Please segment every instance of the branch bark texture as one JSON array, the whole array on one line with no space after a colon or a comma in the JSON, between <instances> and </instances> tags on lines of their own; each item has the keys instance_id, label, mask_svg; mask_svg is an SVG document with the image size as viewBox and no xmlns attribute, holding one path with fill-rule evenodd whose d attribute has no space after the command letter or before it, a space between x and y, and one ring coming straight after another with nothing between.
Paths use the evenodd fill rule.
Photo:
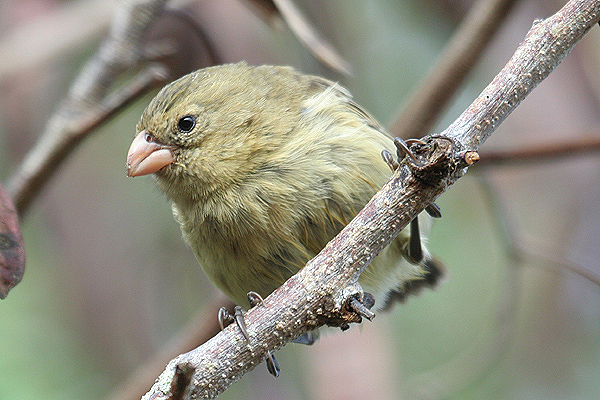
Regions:
<instances>
[{"instance_id":1,"label":"branch bark texture","mask_svg":"<svg viewBox=\"0 0 600 400\"><path fill-rule=\"evenodd\" d=\"M323 325L346 327L352 322L360 322L361 318L347 307L349 299L362 296L362 291L357 282L359 275L375 256L420 212L466 172L466 167L477 158L475 152L514 108L563 60L573 47L600 19L600 1L580 0L570 2L553 17L535 23L511 59L494 80L459 118L441 134L425 137L422 143L414 143L411 149L417 156L418 162L403 160L389 183L382 188L348 226L296 275L265 299L265 303L250 310L245 316L251 343L246 342L234 323L202 346L171 361L144 399L185 399L214 398L244 374L262 361L268 350L277 349L307 331Z\"/></svg>"}]
</instances>

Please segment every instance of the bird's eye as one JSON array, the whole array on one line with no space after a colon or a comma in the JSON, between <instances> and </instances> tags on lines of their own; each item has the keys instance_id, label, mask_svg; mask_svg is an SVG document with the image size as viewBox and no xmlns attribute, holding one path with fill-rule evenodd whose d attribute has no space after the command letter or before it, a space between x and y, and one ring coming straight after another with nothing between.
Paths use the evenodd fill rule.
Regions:
<instances>
[{"instance_id":1,"label":"bird's eye","mask_svg":"<svg viewBox=\"0 0 600 400\"><path fill-rule=\"evenodd\" d=\"M188 133L195 127L196 121L195 117L191 116L192 115L187 115L180 118L177 125L180 132L184 133Z\"/></svg>"},{"instance_id":2,"label":"bird's eye","mask_svg":"<svg viewBox=\"0 0 600 400\"><path fill-rule=\"evenodd\" d=\"M144 138L145 141L149 143L153 142L153 138L149 133L145 133Z\"/></svg>"}]
</instances>

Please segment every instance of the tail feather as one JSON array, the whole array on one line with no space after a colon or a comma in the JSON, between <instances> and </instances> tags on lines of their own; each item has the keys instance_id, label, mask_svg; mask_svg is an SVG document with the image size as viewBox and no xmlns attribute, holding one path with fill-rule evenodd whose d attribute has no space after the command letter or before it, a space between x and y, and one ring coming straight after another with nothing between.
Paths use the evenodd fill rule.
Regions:
<instances>
[{"instance_id":1,"label":"tail feather","mask_svg":"<svg viewBox=\"0 0 600 400\"><path fill-rule=\"evenodd\" d=\"M403 303L409 296L419 294L423 288L433 288L442 280L445 275L446 269L443 263L434 258L427 258L421 266L423 271L421 276L404 282L398 287L388 292L384 305L381 309L384 311L390 310L396 303Z\"/></svg>"}]
</instances>

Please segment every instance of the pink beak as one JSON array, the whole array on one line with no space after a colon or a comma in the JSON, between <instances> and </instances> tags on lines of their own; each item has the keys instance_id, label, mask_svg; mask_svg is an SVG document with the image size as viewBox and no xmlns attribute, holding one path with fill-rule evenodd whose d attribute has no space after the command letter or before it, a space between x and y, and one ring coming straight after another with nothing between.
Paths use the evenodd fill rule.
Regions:
<instances>
[{"instance_id":1,"label":"pink beak","mask_svg":"<svg viewBox=\"0 0 600 400\"><path fill-rule=\"evenodd\" d=\"M127 175L130 177L145 175L156 172L162 168L176 161L173 154L174 146L167 146L156 142L151 135L146 132L146 130L142 130L135 138L130 146L127 158Z\"/></svg>"}]
</instances>

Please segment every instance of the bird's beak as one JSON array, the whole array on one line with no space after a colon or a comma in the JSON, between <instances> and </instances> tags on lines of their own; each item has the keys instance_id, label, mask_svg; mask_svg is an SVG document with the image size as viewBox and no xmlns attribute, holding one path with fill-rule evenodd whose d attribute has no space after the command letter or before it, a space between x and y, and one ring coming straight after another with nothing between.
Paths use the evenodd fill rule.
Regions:
<instances>
[{"instance_id":1,"label":"bird's beak","mask_svg":"<svg viewBox=\"0 0 600 400\"><path fill-rule=\"evenodd\" d=\"M146 130L142 130L134 139L129 149L126 167L128 176L132 177L144 175L156 172L162 168L176 161L173 154L174 147L161 144L155 141L151 135Z\"/></svg>"}]
</instances>

